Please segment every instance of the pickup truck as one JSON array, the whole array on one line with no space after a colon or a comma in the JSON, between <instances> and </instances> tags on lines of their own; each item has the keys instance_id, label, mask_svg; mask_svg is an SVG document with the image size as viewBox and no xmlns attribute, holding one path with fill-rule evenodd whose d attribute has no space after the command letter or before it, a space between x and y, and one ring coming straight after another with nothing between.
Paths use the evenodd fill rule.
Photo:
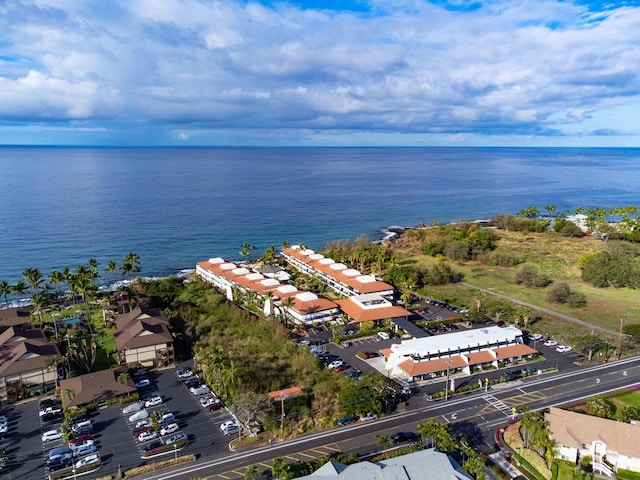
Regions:
<instances>
[{"instance_id":1,"label":"pickup truck","mask_svg":"<svg viewBox=\"0 0 640 480\"><path fill-rule=\"evenodd\" d=\"M57 406L49 406L39 411L39 415L40 417L47 416L55 416L62 415L63 411L61 407Z\"/></svg>"}]
</instances>

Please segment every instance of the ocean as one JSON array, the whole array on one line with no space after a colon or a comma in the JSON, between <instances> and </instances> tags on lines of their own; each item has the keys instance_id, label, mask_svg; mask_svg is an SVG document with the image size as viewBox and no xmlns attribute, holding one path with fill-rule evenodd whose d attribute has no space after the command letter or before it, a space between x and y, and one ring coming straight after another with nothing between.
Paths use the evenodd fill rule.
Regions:
<instances>
[{"instance_id":1,"label":"ocean","mask_svg":"<svg viewBox=\"0 0 640 480\"><path fill-rule=\"evenodd\" d=\"M373 240L382 238L384 228L392 225L411 226L464 219L483 219L536 205L543 213L545 205L553 204L561 211L582 207L638 205L640 182L640 149L506 148L112 148L0 147L0 279L15 283L26 267L39 268L46 277L53 269L72 268L93 258L99 260L101 273L109 259L119 263L131 250L141 257L141 276L164 276L195 267L195 262L217 256L237 260L244 241L256 246L256 257L272 244L278 247L285 241L319 249L332 240L352 240L363 234ZM121 279L120 274L102 274L102 284Z\"/></svg>"}]
</instances>

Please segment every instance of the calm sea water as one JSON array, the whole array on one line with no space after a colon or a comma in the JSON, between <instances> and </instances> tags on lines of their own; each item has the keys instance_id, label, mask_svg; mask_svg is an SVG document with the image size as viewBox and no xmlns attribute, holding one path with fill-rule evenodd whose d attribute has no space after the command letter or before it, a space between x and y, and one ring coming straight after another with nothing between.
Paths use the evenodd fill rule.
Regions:
<instances>
[{"instance_id":1,"label":"calm sea water","mask_svg":"<svg viewBox=\"0 0 640 480\"><path fill-rule=\"evenodd\" d=\"M525 207L555 204L560 211L577 207L639 205L640 149L353 148L200 148L184 149L6 148L0 148L0 279L17 282L25 267L39 268L46 276L52 269L72 268L95 257L103 267L109 259L119 262L131 250L139 255L144 276L166 275L195 266L195 262L215 256L237 259L243 241L255 245L259 254L271 244L302 243L317 250L333 239L352 239L363 234L380 239L382 229L390 225L415 225L424 222L487 218L495 214L514 213ZM104 283L117 278L103 276Z\"/></svg>"}]
</instances>

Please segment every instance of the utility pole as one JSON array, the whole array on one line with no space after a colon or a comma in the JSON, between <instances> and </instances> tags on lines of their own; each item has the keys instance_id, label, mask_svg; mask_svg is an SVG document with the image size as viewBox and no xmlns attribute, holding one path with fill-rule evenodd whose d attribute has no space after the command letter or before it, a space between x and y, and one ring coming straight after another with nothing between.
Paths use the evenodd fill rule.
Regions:
<instances>
[{"instance_id":1,"label":"utility pole","mask_svg":"<svg viewBox=\"0 0 640 480\"><path fill-rule=\"evenodd\" d=\"M622 341L623 329L623 325L624 319L620 318L620 326L618 342L617 353L618 359L621 357L622 353Z\"/></svg>"},{"instance_id":2,"label":"utility pole","mask_svg":"<svg viewBox=\"0 0 640 480\"><path fill-rule=\"evenodd\" d=\"M451 356L449 352L449 355L447 365L447 371L445 389L445 401L447 401L449 396L448 394L450 381L450 374L451 360Z\"/></svg>"},{"instance_id":3,"label":"utility pole","mask_svg":"<svg viewBox=\"0 0 640 480\"><path fill-rule=\"evenodd\" d=\"M287 397L288 396L284 393L282 391L280 396L281 402L281 438L284 438L284 427L285 415L284 402Z\"/></svg>"}]
</instances>

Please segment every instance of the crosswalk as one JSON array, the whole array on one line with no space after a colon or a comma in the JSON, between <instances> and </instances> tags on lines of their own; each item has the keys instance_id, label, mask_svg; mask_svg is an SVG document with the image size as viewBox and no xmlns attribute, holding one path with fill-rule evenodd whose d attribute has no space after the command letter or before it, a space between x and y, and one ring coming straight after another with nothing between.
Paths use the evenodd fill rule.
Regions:
<instances>
[{"instance_id":1,"label":"crosswalk","mask_svg":"<svg viewBox=\"0 0 640 480\"><path fill-rule=\"evenodd\" d=\"M488 394L482 396L482 399L486 401L490 406L500 411L508 417L512 415L512 408L507 405L503 402L492 395Z\"/></svg>"}]
</instances>

